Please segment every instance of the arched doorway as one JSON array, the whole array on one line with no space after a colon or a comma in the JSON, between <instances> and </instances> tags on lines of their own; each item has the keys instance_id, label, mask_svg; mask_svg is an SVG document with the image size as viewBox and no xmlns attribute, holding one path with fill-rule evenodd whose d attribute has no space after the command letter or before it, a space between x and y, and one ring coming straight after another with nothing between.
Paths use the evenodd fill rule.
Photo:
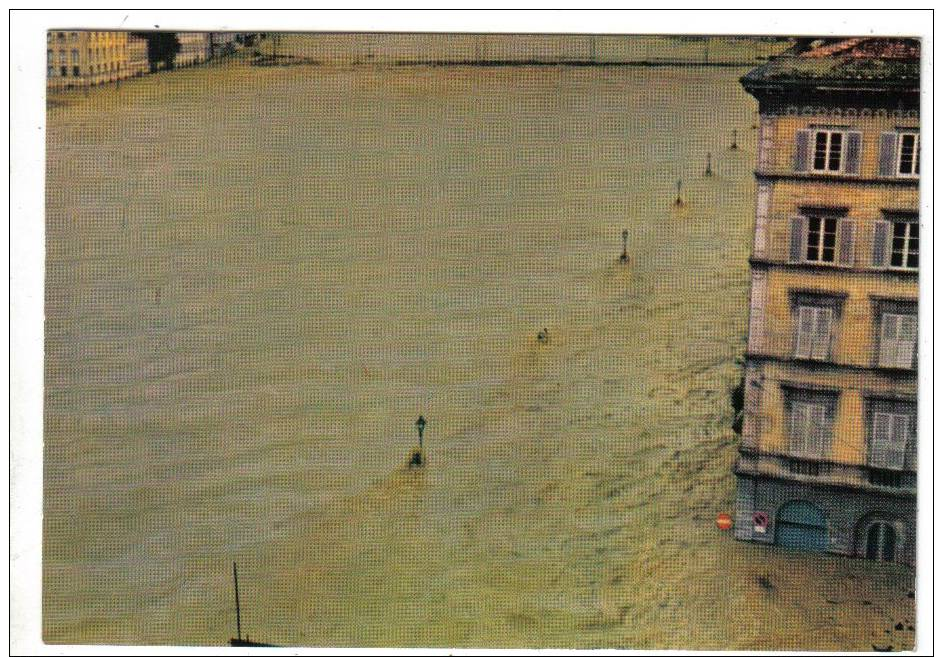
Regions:
<instances>
[{"instance_id":1,"label":"arched doorway","mask_svg":"<svg viewBox=\"0 0 943 657\"><path fill-rule=\"evenodd\" d=\"M896 556L898 539L897 532L891 523L882 521L878 521L873 523L868 527L866 535L865 554L866 558L873 560L890 561L894 561Z\"/></svg>"},{"instance_id":2,"label":"arched doorway","mask_svg":"<svg viewBox=\"0 0 943 657\"><path fill-rule=\"evenodd\" d=\"M824 552L828 546L828 533L826 516L819 508L808 502L799 500L784 504L777 513L775 536L775 543L786 548L817 552Z\"/></svg>"}]
</instances>

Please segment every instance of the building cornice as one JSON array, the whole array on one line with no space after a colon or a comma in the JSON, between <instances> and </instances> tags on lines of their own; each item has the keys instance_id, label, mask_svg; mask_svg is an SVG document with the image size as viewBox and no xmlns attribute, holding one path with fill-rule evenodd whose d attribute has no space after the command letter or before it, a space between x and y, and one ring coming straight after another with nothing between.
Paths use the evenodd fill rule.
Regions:
<instances>
[{"instance_id":1,"label":"building cornice","mask_svg":"<svg viewBox=\"0 0 943 657\"><path fill-rule=\"evenodd\" d=\"M825 265L806 262L791 262L760 257L754 255L749 258L750 268L759 269L776 269L810 271L824 275L837 274L860 274L884 278L892 277L904 282L910 281L917 285L919 277L919 269L899 269L887 267L866 267L831 264Z\"/></svg>"},{"instance_id":2,"label":"building cornice","mask_svg":"<svg viewBox=\"0 0 943 657\"><path fill-rule=\"evenodd\" d=\"M847 175L801 173L794 172L784 173L755 170L754 175L757 180L761 181L772 180L785 180L809 182L841 184L868 185L868 186L885 185L896 187L919 187L920 177L870 177Z\"/></svg>"},{"instance_id":3,"label":"building cornice","mask_svg":"<svg viewBox=\"0 0 943 657\"><path fill-rule=\"evenodd\" d=\"M913 382L916 386L918 373L915 369L881 367L873 365L865 365L853 363L830 361L822 361L807 359L798 359L788 356L767 353L748 349L745 354L746 362L773 362L802 368L808 371L821 372L833 371L837 373L842 371L858 373L867 372L897 380L899 382ZM804 382L795 382L796 386L807 387ZM833 390L834 386L824 386L823 389Z\"/></svg>"}]
</instances>

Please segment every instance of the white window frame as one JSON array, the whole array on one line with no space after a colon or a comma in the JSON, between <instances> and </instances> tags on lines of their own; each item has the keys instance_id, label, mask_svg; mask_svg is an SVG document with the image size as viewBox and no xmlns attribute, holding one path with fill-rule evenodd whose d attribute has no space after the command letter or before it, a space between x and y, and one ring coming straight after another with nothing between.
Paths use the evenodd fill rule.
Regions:
<instances>
[{"instance_id":1,"label":"white window frame","mask_svg":"<svg viewBox=\"0 0 943 657\"><path fill-rule=\"evenodd\" d=\"M838 262L838 256L839 218L834 216L817 215L812 214L806 216L806 233L803 248L803 261L811 263L833 265ZM827 221L834 221L835 227L833 233L835 242L832 247L832 260L827 260L823 259L825 237L826 233L825 227ZM813 259L808 258L809 241L809 237L812 232L812 221L819 221L820 223L818 242L815 246L817 253L817 257Z\"/></svg>"},{"instance_id":2,"label":"white window frame","mask_svg":"<svg viewBox=\"0 0 943 657\"><path fill-rule=\"evenodd\" d=\"M917 342L917 315L898 312L883 312L880 316L878 353L878 366L899 369L913 369L913 360ZM904 329L907 322L913 326L913 335L912 340L905 339ZM893 331L889 330L893 325Z\"/></svg>"},{"instance_id":3,"label":"white window frame","mask_svg":"<svg viewBox=\"0 0 943 657\"><path fill-rule=\"evenodd\" d=\"M844 175L846 151L848 142L848 130L834 129L825 129L813 128L811 131L811 142L809 148L810 154L809 171L816 174L835 175ZM817 147L818 135L823 133L827 134L825 156L825 169L820 169L815 168L816 153ZM831 158L832 140L835 134L841 134L841 144L839 154L838 169L829 169L829 163Z\"/></svg>"},{"instance_id":4,"label":"white window frame","mask_svg":"<svg viewBox=\"0 0 943 657\"><path fill-rule=\"evenodd\" d=\"M874 410L872 418L868 457L868 466L886 470L905 470L907 454L911 435L911 424L914 419L912 414Z\"/></svg>"},{"instance_id":5,"label":"white window frame","mask_svg":"<svg viewBox=\"0 0 943 657\"><path fill-rule=\"evenodd\" d=\"M911 232L912 226L917 225L917 222L909 221L891 221L890 224L888 254L887 261L888 267L893 269L913 271L919 269L919 261L917 267L911 267L907 265L911 248ZM904 248L902 254L902 265L893 265L895 232L897 224L905 224L906 228L904 238ZM915 238L918 242L917 249L917 255L919 260L919 235Z\"/></svg>"},{"instance_id":6,"label":"white window frame","mask_svg":"<svg viewBox=\"0 0 943 657\"><path fill-rule=\"evenodd\" d=\"M914 130L906 130L898 133L895 166L895 177L912 178L919 177L919 172L917 169L919 165L920 139L920 135L918 131ZM914 136L914 150L910 173L901 172L901 168L903 149L903 140L905 136Z\"/></svg>"}]
</instances>

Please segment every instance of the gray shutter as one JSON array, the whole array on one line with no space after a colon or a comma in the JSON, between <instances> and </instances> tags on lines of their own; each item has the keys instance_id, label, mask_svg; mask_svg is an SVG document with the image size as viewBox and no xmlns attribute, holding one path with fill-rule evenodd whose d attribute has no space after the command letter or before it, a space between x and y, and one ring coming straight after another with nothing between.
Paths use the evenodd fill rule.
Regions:
<instances>
[{"instance_id":1,"label":"gray shutter","mask_svg":"<svg viewBox=\"0 0 943 657\"><path fill-rule=\"evenodd\" d=\"M773 163L773 150L775 134L775 127L773 123L773 119L769 117L761 117L759 129L760 131L759 140L759 169L766 170L771 168Z\"/></svg>"},{"instance_id":2,"label":"gray shutter","mask_svg":"<svg viewBox=\"0 0 943 657\"><path fill-rule=\"evenodd\" d=\"M890 223L882 220L875 221L874 230L872 261L873 267L883 267L887 266L888 256L888 237L890 229Z\"/></svg>"},{"instance_id":3,"label":"gray shutter","mask_svg":"<svg viewBox=\"0 0 943 657\"><path fill-rule=\"evenodd\" d=\"M894 132L883 132L880 137L879 162L879 176L894 176L897 157L897 151L898 135Z\"/></svg>"},{"instance_id":4,"label":"gray shutter","mask_svg":"<svg viewBox=\"0 0 943 657\"><path fill-rule=\"evenodd\" d=\"M757 183L755 228L754 235L754 255L758 257L766 257L768 237L769 209L772 192L772 186L770 182L766 181Z\"/></svg>"},{"instance_id":5,"label":"gray shutter","mask_svg":"<svg viewBox=\"0 0 943 657\"><path fill-rule=\"evenodd\" d=\"M815 456L819 458L827 458L831 454L832 434L832 428L834 425L834 409L833 405L829 403L816 405L819 410L817 414L818 422L818 430L816 434L817 442Z\"/></svg>"},{"instance_id":6,"label":"gray shutter","mask_svg":"<svg viewBox=\"0 0 943 657\"><path fill-rule=\"evenodd\" d=\"M903 315L900 319L898 334L898 349L897 366L904 368L909 368L914 366L915 358L915 351L917 336L917 315Z\"/></svg>"},{"instance_id":7,"label":"gray shutter","mask_svg":"<svg viewBox=\"0 0 943 657\"><path fill-rule=\"evenodd\" d=\"M789 257L789 262L800 262L805 260L804 253L806 245L807 225L807 218L803 216L794 216L791 220L791 231Z\"/></svg>"},{"instance_id":8,"label":"gray shutter","mask_svg":"<svg viewBox=\"0 0 943 657\"><path fill-rule=\"evenodd\" d=\"M890 450L891 418L890 414L883 412L875 412L873 415L870 448L870 454L869 465L882 468L887 468L890 461Z\"/></svg>"},{"instance_id":9,"label":"gray shutter","mask_svg":"<svg viewBox=\"0 0 943 657\"><path fill-rule=\"evenodd\" d=\"M795 321L796 321L795 332L796 337L795 354L795 358L811 358L813 351L813 347L816 318L816 308L809 306L800 306Z\"/></svg>"},{"instance_id":10,"label":"gray shutter","mask_svg":"<svg viewBox=\"0 0 943 657\"><path fill-rule=\"evenodd\" d=\"M809 165L809 152L812 134L811 130L797 130L795 139L796 145L795 151L794 170L797 172L803 172L808 171Z\"/></svg>"},{"instance_id":11,"label":"gray shutter","mask_svg":"<svg viewBox=\"0 0 943 657\"><path fill-rule=\"evenodd\" d=\"M910 431L910 417L905 414L894 413L890 415L891 421L890 461L889 466L896 470L900 470L904 468L908 438Z\"/></svg>"},{"instance_id":12,"label":"gray shutter","mask_svg":"<svg viewBox=\"0 0 943 657\"><path fill-rule=\"evenodd\" d=\"M829 350L831 338L832 322L832 309L821 307L815 309L814 318L813 334L811 346L811 358L818 360L826 360L829 355Z\"/></svg>"},{"instance_id":13,"label":"gray shutter","mask_svg":"<svg viewBox=\"0 0 943 657\"><path fill-rule=\"evenodd\" d=\"M846 135L846 149L844 163L844 173L855 175L860 174L860 165L862 136L862 132L848 132Z\"/></svg>"},{"instance_id":14,"label":"gray shutter","mask_svg":"<svg viewBox=\"0 0 943 657\"><path fill-rule=\"evenodd\" d=\"M762 271L755 271L752 276L752 280L750 300L749 319L748 350L753 353L758 353L762 350L765 340L765 317L766 295L766 273Z\"/></svg>"},{"instance_id":15,"label":"gray shutter","mask_svg":"<svg viewBox=\"0 0 943 657\"><path fill-rule=\"evenodd\" d=\"M898 345L899 325L900 315L889 313L885 313L881 315L879 346L879 355L878 364L883 367L893 367L896 362L898 351Z\"/></svg>"},{"instance_id":16,"label":"gray shutter","mask_svg":"<svg viewBox=\"0 0 943 657\"><path fill-rule=\"evenodd\" d=\"M838 229L839 245L838 262L843 265L853 265L855 261L854 254L854 236L855 224L853 220L849 219L843 219L839 221Z\"/></svg>"}]
</instances>

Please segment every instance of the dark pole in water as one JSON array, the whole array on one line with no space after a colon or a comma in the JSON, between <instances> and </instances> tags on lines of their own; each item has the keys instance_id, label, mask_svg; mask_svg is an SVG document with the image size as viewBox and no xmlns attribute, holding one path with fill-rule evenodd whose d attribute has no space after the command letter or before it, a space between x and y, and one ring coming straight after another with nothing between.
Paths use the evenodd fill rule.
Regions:
<instances>
[{"instance_id":1,"label":"dark pole in water","mask_svg":"<svg viewBox=\"0 0 943 657\"><path fill-rule=\"evenodd\" d=\"M622 232L622 241L623 245L622 249L622 253L620 257L620 261L624 263L628 261L627 246L628 230L625 228Z\"/></svg>"},{"instance_id":2,"label":"dark pole in water","mask_svg":"<svg viewBox=\"0 0 943 657\"><path fill-rule=\"evenodd\" d=\"M712 175L711 153L707 153L707 164L705 172L705 176L709 176L708 177L712 176Z\"/></svg>"},{"instance_id":3,"label":"dark pole in water","mask_svg":"<svg viewBox=\"0 0 943 657\"><path fill-rule=\"evenodd\" d=\"M422 450L423 446L423 434L426 421L422 415L420 415L416 422L417 432L418 430L419 449Z\"/></svg>"},{"instance_id":4,"label":"dark pole in water","mask_svg":"<svg viewBox=\"0 0 943 657\"><path fill-rule=\"evenodd\" d=\"M732 132L732 142L730 148L732 150L737 150L738 148L737 137L737 131L735 128Z\"/></svg>"},{"instance_id":5,"label":"dark pole in water","mask_svg":"<svg viewBox=\"0 0 943 657\"><path fill-rule=\"evenodd\" d=\"M675 203L678 206L682 205L681 191L682 187L682 181L683 180L679 179L676 184L677 188L677 197Z\"/></svg>"},{"instance_id":6,"label":"dark pole in water","mask_svg":"<svg viewBox=\"0 0 943 657\"><path fill-rule=\"evenodd\" d=\"M242 641L241 628L241 619L240 600L238 582L238 578L236 562L234 560L233 565L233 572L235 592L236 611L237 619L237 636L238 640Z\"/></svg>"}]
</instances>

